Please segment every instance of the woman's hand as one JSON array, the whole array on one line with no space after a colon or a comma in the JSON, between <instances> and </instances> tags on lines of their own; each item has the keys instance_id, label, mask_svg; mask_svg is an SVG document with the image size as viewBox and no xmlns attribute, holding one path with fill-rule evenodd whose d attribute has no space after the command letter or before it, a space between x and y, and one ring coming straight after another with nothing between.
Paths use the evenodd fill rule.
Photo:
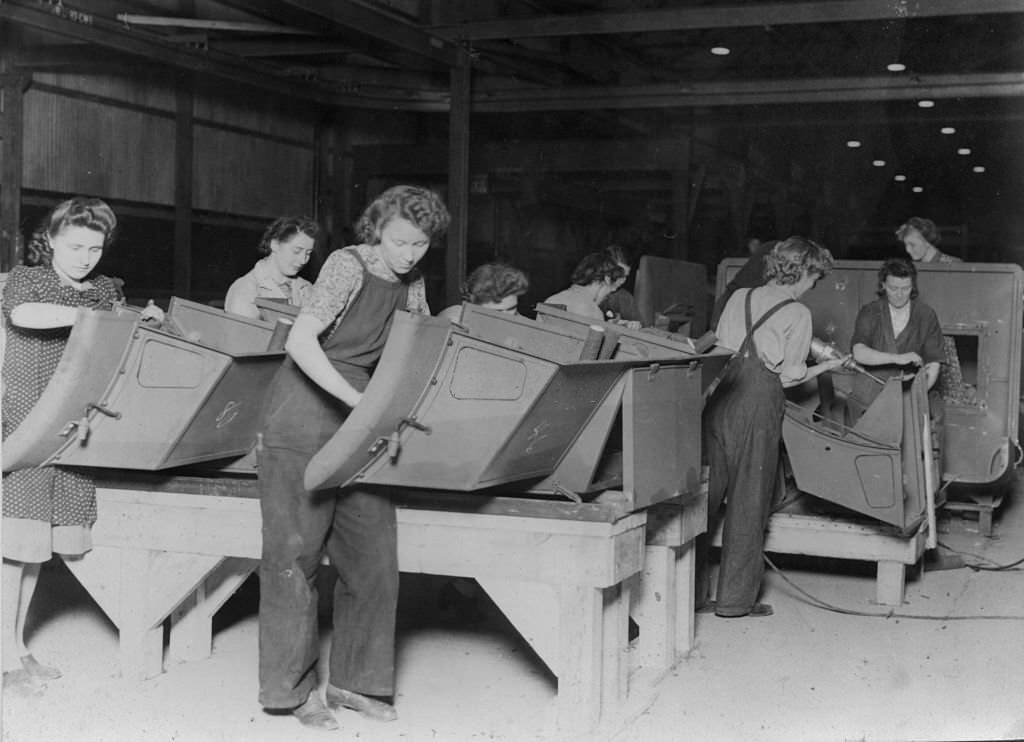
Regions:
<instances>
[{"instance_id":1,"label":"woman's hand","mask_svg":"<svg viewBox=\"0 0 1024 742\"><path fill-rule=\"evenodd\" d=\"M896 354L895 358L897 363L901 365L913 365L919 367L925 365L922 358L917 352L907 352L909 353Z\"/></svg>"},{"instance_id":2,"label":"woman's hand","mask_svg":"<svg viewBox=\"0 0 1024 742\"><path fill-rule=\"evenodd\" d=\"M147 304L142 310L140 314L140 321L158 327L163 325L165 318L164 310L155 304L153 300L149 300Z\"/></svg>"}]
</instances>

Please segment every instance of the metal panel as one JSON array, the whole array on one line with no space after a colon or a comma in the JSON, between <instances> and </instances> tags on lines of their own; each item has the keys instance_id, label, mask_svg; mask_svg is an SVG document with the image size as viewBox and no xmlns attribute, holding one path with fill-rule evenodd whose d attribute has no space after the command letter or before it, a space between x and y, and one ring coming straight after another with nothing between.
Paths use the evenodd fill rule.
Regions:
<instances>
[{"instance_id":1,"label":"metal panel","mask_svg":"<svg viewBox=\"0 0 1024 742\"><path fill-rule=\"evenodd\" d=\"M509 348L515 349L556 362L565 363L579 360L587 337L587 328L575 325L568 327L541 324L521 316L466 303L463 307L460 324L472 334Z\"/></svg>"},{"instance_id":2,"label":"metal panel","mask_svg":"<svg viewBox=\"0 0 1024 742\"><path fill-rule=\"evenodd\" d=\"M136 314L81 310L57 371L31 415L4 444L5 470L47 464L151 470L245 454L255 440L263 394L280 364L284 354L253 351L235 356L139 322ZM239 335L231 335L231 328L247 325L219 311L189 313L194 306L172 301L169 326L199 327L193 320L202 318L203 333L240 346ZM250 335L264 346L270 330ZM219 319L228 327L214 327Z\"/></svg>"},{"instance_id":3,"label":"metal panel","mask_svg":"<svg viewBox=\"0 0 1024 742\"><path fill-rule=\"evenodd\" d=\"M645 326L653 326L656 313L664 313L671 307L679 305L691 308L690 336L699 338L708 328L707 268L702 264L651 256L642 256L636 268L635 295L637 306Z\"/></svg>"}]
</instances>

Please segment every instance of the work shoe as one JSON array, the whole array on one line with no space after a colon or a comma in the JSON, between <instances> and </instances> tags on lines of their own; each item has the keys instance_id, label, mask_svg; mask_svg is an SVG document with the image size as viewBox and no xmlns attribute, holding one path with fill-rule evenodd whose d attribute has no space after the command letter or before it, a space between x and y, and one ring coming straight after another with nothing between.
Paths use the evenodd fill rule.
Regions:
<instances>
[{"instance_id":1,"label":"work shoe","mask_svg":"<svg viewBox=\"0 0 1024 742\"><path fill-rule=\"evenodd\" d=\"M21 657L20 661L25 671L34 677L43 680L57 679L63 676L59 669L39 663L31 653Z\"/></svg>"},{"instance_id":2,"label":"work shoe","mask_svg":"<svg viewBox=\"0 0 1024 742\"><path fill-rule=\"evenodd\" d=\"M377 721L393 721L397 719L397 713L393 705L380 700L353 692L337 688L328 684L326 691L326 700L329 708L334 709L344 708L356 711L366 718Z\"/></svg>"},{"instance_id":3,"label":"work shoe","mask_svg":"<svg viewBox=\"0 0 1024 742\"><path fill-rule=\"evenodd\" d=\"M309 728L327 731L337 730L340 726L334 716L323 703L318 692L314 690L309 695L304 703L291 711L302 725Z\"/></svg>"}]
</instances>

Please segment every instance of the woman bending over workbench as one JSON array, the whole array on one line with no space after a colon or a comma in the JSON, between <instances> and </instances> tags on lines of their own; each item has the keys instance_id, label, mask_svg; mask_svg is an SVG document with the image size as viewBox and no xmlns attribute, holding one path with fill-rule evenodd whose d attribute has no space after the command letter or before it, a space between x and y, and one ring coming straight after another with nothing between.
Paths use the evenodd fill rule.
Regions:
<instances>
[{"instance_id":1,"label":"woman bending over workbench","mask_svg":"<svg viewBox=\"0 0 1024 742\"><path fill-rule=\"evenodd\" d=\"M395 508L388 496L355 488L306 491L302 476L309 460L337 430L358 403L383 350L395 310L429 314L423 279L415 269L434 239L447 229L450 214L433 191L414 186L396 186L382 193L367 208L356 226L363 243L330 254L287 339L287 358L268 390L259 458L259 488L263 518L259 647L260 703L268 710L290 711L304 726L327 730L339 727L318 693L317 574L325 551L335 572L332 643L328 663L327 706L352 709L369 718L386 721L397 718L393 705L395 623L398 581Z\"/></svg>"}]
</instances>

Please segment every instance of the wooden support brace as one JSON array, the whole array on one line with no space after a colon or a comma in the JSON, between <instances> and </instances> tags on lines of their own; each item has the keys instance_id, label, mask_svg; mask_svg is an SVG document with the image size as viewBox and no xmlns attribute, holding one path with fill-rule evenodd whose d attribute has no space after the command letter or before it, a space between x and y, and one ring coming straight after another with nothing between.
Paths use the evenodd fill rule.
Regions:
<instances>
[{"instance_id":1,"label":"wooden support brace","mask_svg":"<svg viewBox=\"0 0 1024 742\"><path fill-rule=\"evenodd\" d=\"M228 558L199 585L195 591L172 612L170 620L170 636L167 660L175 662L183 662L207 658L212 653L212 622L215 614L258 566L258 559Z\"/></svg>"}]
</instances>

